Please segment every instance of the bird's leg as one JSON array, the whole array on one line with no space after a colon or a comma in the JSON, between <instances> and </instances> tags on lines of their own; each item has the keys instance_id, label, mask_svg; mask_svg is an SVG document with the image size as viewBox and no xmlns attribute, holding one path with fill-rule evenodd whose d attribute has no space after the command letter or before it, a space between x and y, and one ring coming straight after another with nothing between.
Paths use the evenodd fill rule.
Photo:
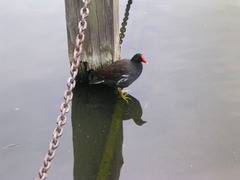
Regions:
<instances>
[{"instance_id":1,"label":"bird's leg","mask_svg":"<svg viewBox=\"0 0 240 180\"><path fill-rule=\"evenodd\" d=\"M124 92L124 90L120 88L117 88L117 90L121 98L123 98L128 104L128 100L132 99L129 97L128 98L128 93Z\"/></svg>"}]
</instances>

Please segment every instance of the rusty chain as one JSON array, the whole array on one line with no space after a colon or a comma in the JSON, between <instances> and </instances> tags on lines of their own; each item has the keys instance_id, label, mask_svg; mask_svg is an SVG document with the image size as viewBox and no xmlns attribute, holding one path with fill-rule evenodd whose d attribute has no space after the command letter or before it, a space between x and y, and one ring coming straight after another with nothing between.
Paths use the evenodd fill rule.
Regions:
<instances>
[{"instance_id":1,"label":"rusty chain","mask_svg":"<svg viewBox=\"0 0 240 180\"><path fill-rule=\"evenodd\" d=\"M61 104L60 109L61 113L57 118L57 127L54 129L53 134L53 138L50 142L47 154L45 155L43 166L40 168L39 173L39 178L34 179L37 180L45 180L47 177L47 172L49 169L51 165L51 161L52 161L55 155L56 150L59 145L59 139L63 133L63 129L62 126L66 124L67 119L66 115L69 111L70 109L69 104L73 97L72 89L73 90L76 84L76 80L75 80L78 73L78 69L80 65L81 61L80 55L82 54L82 44L84 40L85 36L84 33L87 27L86 17L88 16L89 12L89 11L88 7L87 7L91 0L82 0L84 4L80 11L81 19L78 24L78 34L76 37L76 42L73 57L73 61L70 68L70 76L67 81L67 89L64 93L64 103Z\"/></svg>"},{"instance_id":2,"label":"rusty chain","mask_svg":"<svg viewBox=\"0 0 240 180\"><path fill-rule=\"evenodd\" d=\"M120 45L122 44L123 40L123 39L125 36L126 29L128 18L129 20L129 13L131 5L133 2L132 0L128 0L128 2L126 6L125 14L124 15L123 22L121 23L122 27L120 29L120 36L119 34L120 40Z\"/></svg>"}]
</instances>

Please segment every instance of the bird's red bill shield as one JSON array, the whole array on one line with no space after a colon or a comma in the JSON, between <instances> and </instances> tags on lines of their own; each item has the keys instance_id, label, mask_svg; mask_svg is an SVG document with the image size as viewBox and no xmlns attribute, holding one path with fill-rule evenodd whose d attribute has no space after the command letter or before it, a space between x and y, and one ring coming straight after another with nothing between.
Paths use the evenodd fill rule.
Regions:
<instances>
[{"instance_id":1,"label":"bird's red bill shield","mask_svg":"<svg viewBox=\"0 0 240 180\"><path fill-rule=\"evenodd\" d=\"M144 56L143 55L141 56L142 62L143 62L147 64L149 63L146 61Z\"/></svg>"}]
</instances>

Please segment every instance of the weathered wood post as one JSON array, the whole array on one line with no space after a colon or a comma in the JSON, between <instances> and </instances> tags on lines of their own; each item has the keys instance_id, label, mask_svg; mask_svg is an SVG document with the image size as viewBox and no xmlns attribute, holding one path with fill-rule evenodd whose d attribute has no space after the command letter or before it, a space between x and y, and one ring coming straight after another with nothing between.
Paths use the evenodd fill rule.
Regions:
<instances>
[{"instance_id":1,"label":"weathered wood post","mask_svg":"<svg viewBox=\"0 0 240 180\"><path fill-rule=\"evenodd\" d=\"M106 66L119 59L120 58L119 37L119 0L92 0L89 6L89 11L90 13L87 19L88 26L85 35L85 40L83 44L83 52L82 59L85 63L81 65L79 74L82 79L87 70L92 69L96 69L103 66ZM76 35L77 35L77 27L80 17L80 10L83 5L82 0L65 0L66 14L67 31L68 37L68 49L70 62L72 61Z\"/></svg>"},{"instance_id":2,"label":"weathered wood post","mask_svg":"<svg viewBox=\"0 0 240 180\"><path fill-rule=\"evenodd\" d=\"M115 180L119 179L120 170L123 163L122 156L122 141L123 135L122 122L120 118L113 116L117 101L116 94L113 89L106 86L97 86L97 87L80 84L79 80L74 90L72 106L73 147L74 151L74 179L77 180L93 179L102 180L106 180L110 179ZM87 70L101 68L102 66L106 66L119 59L120 59L119 36L119 0L92 0L88 7L89 7L89 15L87 18L87 28L85 32L85 39L83 43L83 53L81 59L85 62L80 66L79 76L80 80L85 80ZM82 0L65 0L69 56L70 62L73 60L73 52L75 44L75 39L77 35L77 28L80 17L80 10L83 5Z\"/></svg>"}]
</instances>

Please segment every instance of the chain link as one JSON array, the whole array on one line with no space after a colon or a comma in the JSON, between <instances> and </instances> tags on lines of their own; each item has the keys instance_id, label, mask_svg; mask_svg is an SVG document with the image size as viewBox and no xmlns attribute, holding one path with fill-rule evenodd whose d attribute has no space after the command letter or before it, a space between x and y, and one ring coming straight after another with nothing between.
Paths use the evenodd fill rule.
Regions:
<instances>
[{"instance_id":1,"label":"chain link","mask_svg":"<svg viewBox=\"0 0 240 180\"><path fill-rule=\"evenodd\" d=\"M80 56L83 52L82 48L82 44L84 40L85 36L84 33L87 27L86 17L89 15L89 11L88 7L87 7L91 0L83 0L84 5L81 9L80 11L81 19L78 24L78 34L76 37L76 42L73 57L73 61L70 68L70 76L67 81L67 89L64 93L64 98L65 102L61 104L60 109L61 113L57 118L57 127L54 129L53 134L53 138L50 142L47 154L45 155L43 166L40 168L39 173L39 178L34 179L37 180L45 180L47 177L47 172L49 169L51 165L51 161L52 161L55 155L55 151L59 145L59 139L62 135L63 134L63 130L62 126L66 123L67 119L66 114L69 112L70 108L69 104L73 97L73 95L72 91L74 88L76 84L76 80L75 80L78 73L78 69L82 61L80 57Z\"/></svg>"},{"instance_id":2,"label":"chain link","mask_svg":"<svg viewBox=\"0 0 240 180\"><path fill-rule=\"evenodd\" d=\"M133 2L132 0L128 0L128 3L126 7L125 14L123 20L122 24L121 22L122 27L120 29L120 36L119 34L120 40L120 45L122 44L123 40L123 39L125 36L126 29L128 18L129 20L129 13L131 5Z\"/></svg>"}]
</instances>

